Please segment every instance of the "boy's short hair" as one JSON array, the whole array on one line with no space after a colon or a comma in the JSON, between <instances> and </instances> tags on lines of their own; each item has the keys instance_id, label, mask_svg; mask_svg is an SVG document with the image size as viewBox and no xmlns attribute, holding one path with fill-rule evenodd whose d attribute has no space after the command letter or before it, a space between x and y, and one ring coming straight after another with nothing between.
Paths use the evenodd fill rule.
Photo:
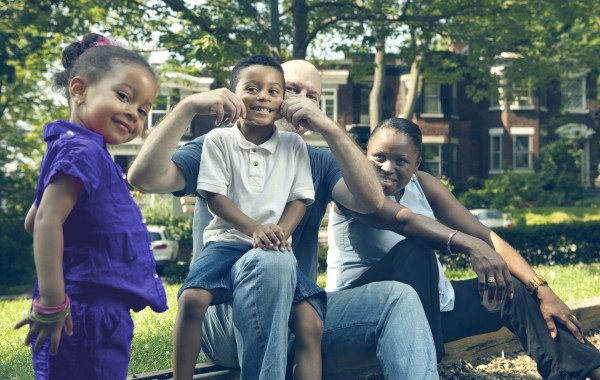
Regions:
<instances>
[{"instance_id":1,"label":"boy's short hair","mask_svg":"<svg viewBox=\"0 0 600 380\"><path fill-rule=\"evenodd\" d=\"M283 70L280 63L274 58L269 56L259 55L255 55L253 56L248 56L237 62L232 70L230 79L230 83L229 87L230 91L235 92L237 85L239 81L240 72L244 69L251 66L258 65L267 66L272 67L276 69L281 73L282 81L282 85L285 90L285 82Z\"/></svg>"}]
</instances>

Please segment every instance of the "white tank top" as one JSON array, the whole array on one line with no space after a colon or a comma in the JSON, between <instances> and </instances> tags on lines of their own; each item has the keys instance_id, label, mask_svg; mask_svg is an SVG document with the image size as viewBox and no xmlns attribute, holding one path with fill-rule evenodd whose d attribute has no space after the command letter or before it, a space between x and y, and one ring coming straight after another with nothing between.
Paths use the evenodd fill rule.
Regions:
<instances>
[{"instance_id":1,"label":"white tank top","mask_svg":"<svg viewBox=\"0 0 600 380\"><path fill-rule=\"evenodd\" d=\"M328 262L326 291L335 291L350 287L354 281L368 269L376 263L399 242L406 238L394 232L371 227L350 216L341 215L330 209L328 229L328 242L329 246L327 264ZM418 181L418 177L414 175L406 188L399 204L408 208L414 213L423 215L435 220L434 214ZM439 294L441 311L449 311L454 309L454 290L449 282L445 277L441 263L437 260L439 275ZM389 197L395 201L394 195Z\"/></svg>"}]
</instances>

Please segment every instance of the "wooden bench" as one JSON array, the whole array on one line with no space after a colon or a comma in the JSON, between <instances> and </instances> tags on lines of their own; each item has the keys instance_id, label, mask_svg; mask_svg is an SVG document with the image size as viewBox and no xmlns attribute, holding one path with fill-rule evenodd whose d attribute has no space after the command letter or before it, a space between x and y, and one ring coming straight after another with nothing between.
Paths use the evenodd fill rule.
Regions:
<instances>
[{"instance_id":1,"label":"wooden bench","mask_svg":"<svg viewBox=\"0 0 600 380\"><path fill-rule=\"evenodd\" d=\"M460 360L471 361L476 358L489 355L514 352L522 349L518 340L506 327L496 332L469 337L445 344L446 355L442 361L442 365ZM594 329L600 328L600 297L566 303L573 313L583 324L584 332ZM240 372L236 370L227 369L211 363L197 364L194 379L227 380L238 380ZM167 380L172 379L172 369L168 369L127 376L127 380Z\"/></svg>"}]
</instances>

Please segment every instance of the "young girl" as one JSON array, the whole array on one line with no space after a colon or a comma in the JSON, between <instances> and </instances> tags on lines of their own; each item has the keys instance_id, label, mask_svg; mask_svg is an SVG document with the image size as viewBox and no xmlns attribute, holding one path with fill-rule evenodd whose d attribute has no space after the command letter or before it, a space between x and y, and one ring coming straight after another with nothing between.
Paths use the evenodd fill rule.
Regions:
<instances>
[{"instance_id":1,"label":"young girl","mask_svg":"<svg viewBox=\"0 0 600 380\"><path fill-rule=\"evenodd\" d=\"M15 330L29 323L31 327L24 344L32 346L33 363L36 379L126 379L133 331L130 309L138 311L147 306L158 312L166 311L166 294L156 272L150 237L139 209L132 198L122 169L112 160L105 144L120 144L130 141L142 132L157 90L157 83L152 69L142 56L118 46L98 34L88 34L79 42L74 42L65 48L62 55L64 70L54 76L54 88L64 89L71 110L69 121L59 120L44 125L43 137L47 144L47 152L42 162L35 201L26 219L26 226L33 230L35 263L38 277L34 288L32 312L15 325ZM64 326L66 334L61 335Z\"/></svg>"},{"instance_id":2,"label":"young girl","mask_svg":"<svg viewBox=\"0 0 600 380\"><path fill-rule=\"evenodd\" d=\"M272 255L280 255L282 262L289 262L292 274L296 271L297 277L290 276L291 286L297 285L297 294L293 296L295 305L290 327L296 336L294 379L321 379L321 339L323 332L322 318L310 302L299 295L299 288L318 299L315 307L324 311L324 292L295 269L294 260L283 261L292 254L289 238L304 214L307 203L313 203L314 191L306 145L299 135L289 132L279 132L273 123L280 118L279 110L285 91L282 68L274 58L253 55L238 62L232 70L230 88L243 102L245 111L238 124L230 128L219 128L208 133L204 142L198 181L198 190L206 199L214 218L204 232L205 245L199 258L193 265L179 293L178 310L174 330L174 379L191 379L201 346L202 321L209 305L222 303L231 299L236 287L232 268L238 259L255 247L275 251ZM257 376L261 378L284 378L285 374L279 373L267 364L261 363L260 375L252 374L242 365L242 378ZM260 293L261 283L249 279L243 286ZM287 342L287 321L284 321L282 339ZM265 294L266 297L279 297L279 294ZM257 335L262 333L257 326Z\"/></svg>"}]
</instances>

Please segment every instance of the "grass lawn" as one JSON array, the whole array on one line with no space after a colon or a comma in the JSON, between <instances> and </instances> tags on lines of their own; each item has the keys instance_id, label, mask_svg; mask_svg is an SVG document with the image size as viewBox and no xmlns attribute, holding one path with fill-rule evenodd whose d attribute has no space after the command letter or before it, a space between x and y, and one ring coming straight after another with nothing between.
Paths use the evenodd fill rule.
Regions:
<instances>
[{"instance_id":1,"label":"grass lawn","mask_svg":"<svg viewBox=\"0 0 600 380\"><path fill-rule=\"evenodd\" d=\"M557 206L547 207L541 207L523 208L511 211L511 218L516 226L529 225L537 225L551 223L560 223L577 222L596 221L600 221L600 207L596 205L590 206L577 206L561 207Z\"/></svg>"},{"instance_id":2,"label":"grass lawn","mask_svg":"<svg viewBox=\"0 0 600 380\"><path fill-rule=\"evenodd\" d=\"M172 368L172 333L176 310L176 295L180 285L166 285L169 310L161 314L154 313L148 308L138 313L132 313L135 324L135 336L132 344L129 374ZM22 345L28 329L13 330L12 326L27 314L32 300L15 300L13 301L0 301L0 364L0 379L21 380L27 380L34 379L29 348ZM546 278L557 294L566 301L596 297L600 294L600 265L595 264L581 266L577 265L569 266L539 266L534 269ZM475 273L470 270L448 271L447 276L450 280L473 278ZM324 287L325 279L325 274L319 276L319 285Z\"/></svg>"}]
</instances>

